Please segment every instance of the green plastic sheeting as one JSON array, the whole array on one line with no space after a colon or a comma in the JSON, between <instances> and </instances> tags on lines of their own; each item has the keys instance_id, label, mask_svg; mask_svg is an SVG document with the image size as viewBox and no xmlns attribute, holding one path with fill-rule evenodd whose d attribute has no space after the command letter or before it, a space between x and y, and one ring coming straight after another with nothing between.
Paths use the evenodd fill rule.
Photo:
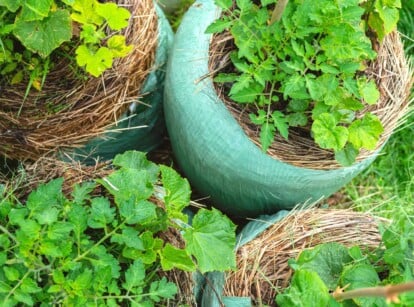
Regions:
<instances>
[{"instance_id":1,"label":"green plastic sheeting","mask_svg":"<svg viewBox=\"0 0 414 307\"><path fill-rule=\"evenodd\" d=\"M191 183L200 193L210 196L215 206L230 215L254 217L263 214L271 214L283 209L288 209L307 201L315 201L333 194L363 170L374 160L374 156L350 167L326 171L301 168L276 160L265 154L251 142L215 92L211 78L207 77L208 72L208 53L211 36L204 33L207 26L220 15L220 11L211 0L200 0L192 6L184 17L181 25L177 32L169 60L167 71L165 90L164 109L167 127L177 162Z\"/></svg>"},{"instance_id":2,"label":"green plastic sheeting","mask_svg":"<svg viewBox=\"0 0 414 307\"><path fill-rule=\"evenodd\" d=\"M163 141L163 137L165 133L165 126L162 109L163 97L163 91L165 75L165 66L170 48L173 40L173 33L169 24L165 16L160 8L156 6L158 18L158 43L153 70L146 79L140 92L143 96L138 103L131 105L130 111L122 115L117 124L101 136L92 139L81 148L75 150L71 157L88 164L94 164L94 159L107 160L111 159L117 154L129 150L136 150L148 152L156 148Z\"/></svg>"},{"instance_id":3,"label":"green plastic sheeting","mask_svg":"<svg viewBox=\"0 0 414 307\"><path fill-rule=\"evenodd\" d=\"M211 272L206 275L206 280L201 307L223 307L223 303L225 307L249 307L253 306L252 302L250 297L226 297L222 294L226 277L224 272ZM289 211L283 210L276 214L268 216L261 216L257 219L248 223L237 236L237 249L256 238L268 228L288 215Z\"/></svg>"}]
</instances>

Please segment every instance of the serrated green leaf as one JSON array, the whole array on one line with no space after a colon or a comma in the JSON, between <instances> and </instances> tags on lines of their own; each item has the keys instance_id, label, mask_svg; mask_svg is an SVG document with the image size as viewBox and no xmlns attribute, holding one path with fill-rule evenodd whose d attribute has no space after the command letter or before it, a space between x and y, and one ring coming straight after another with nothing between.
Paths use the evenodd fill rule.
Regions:
<instances>
[{"instance_id":1,"label":"serrated green leaf","mask_svg":"<svg viewBox=\"0 0 414 307\"><path fill-rule=\"evenodd\" d=\"M221 8L225 10L230 8L232 6L233 2L232 0L214 0L214 3Z\"/></svg>"},{"instance_id":2,"label":"serrated green leaf","mask_svg":"<svg viewBox=\"0 0 414 307\"><path fill-rule=\"evenodd\" d=\"M119 263L119 262L112 254L108 253L104 246L100 245L95 247L91 250L91 254L95 258L90 260L93 264L96 269L104 267L110 267L111 269L111 274L113 278L119 278L121 269Z\"/></svg>"},{"instance_id":3,"label":"serrated green leaf","mask_svg":"<svg viewBox=\"0 0 414 307\"><path fill-rule=\"evenodd\" d=\"M83 269L85 270L78 275L77 275L75 279L71 284L71 286L76 292L80 292L80 290L84 290L89 289L93 279L92 272L90 269Z\"/></svg>"},{"instance_id":4,"label":"serrated green leaf","mask_svg":"<svg viewBox=\"0 0 414 307\"><path fill-rule=\"evenodd\" d=\"M132 248L143 251L144 250L145 250L143 243L140 237L139 236L139 232L134 229L135 228L129 227L124 227L121 234L116 235L112 236L111 241L112 242L117 243L124 244L129 247Z\"/></svg>"},{"instance_id":5,"label":"serrated green leaf","mask_svg":"<svg viewBox=\"0 0 414 307\"><path fill-rule=\"evenodd\" d=\"M260 132L260 142L262 146L262 152L266 152L273 142L274 140L276 127L273 124L269 122L265 122L265 123L261 125Z\"/></svg>"},{"instance_id":6,"label":"serrated green leaf","mask_svg":"<svg viewBox=\"0 0 414 307\"><path fill-rule=\"evenodd\" d=\"M24 0L0 0L0 6L4 6L7 7L8 10L12 12L16 12L21 5L22 5L23 1Z\"/></svg>"},{"instance_id":7,"label":"serrated green leaf","mask_svg":"<svg viewBox=\"0 0 414 307\"><path fill-rule=\"evenodd\" d=\"M24 21L28 21L41 20L49 15L49 13L51 10L52 2L54 1L50 0L26 0L23 2L23 6L21 12L20 19L21 17Z\"/></svg>"},{"instance_id":8,"label":"serrated green leaf","mask_svg":"<svg viewBox=\"0 0 414 307\"><path fill-rule=\"evenodd\" d=\"M330 297L329 290L316 272L311 271L304 269L302 269L295 272L292 278L290 287L283 293L276 296L276 301L279 306L307 306L310 304L313 306L329 306Z\"/></svg>"},{"instance_id":9,"label":"serrated green leaf","mask_svg":"<svg viewBox=\"0 0 414 307\"><path fill-rule=\"evenodd\" d=\"M100 228L104 228L108 224L109 224L114 220L115 216L115 208L111 207L111 205L108 199L104 197L101 197L92 199L91 204L91 209L90 214L88 220L88 226L95 229Z\"/></svg>"},{"instance_id":10,"label":"serrated green leaf","mask_svg":"<svg viewBox=\"0 0 414 307\"><path fill-rule=\"evenodd\" d=\"M233 21L226 18L222 18L224 19L218 19L212 23L208 26L205 32L207 34L220 33L227 29L229 29L233 23Z\"/></svg>"},{"instance_id":11,"label":"serrated green leaf","mask_svg":"<svg viewBox=\"0 0 414 307\"><path fill-rule=\"evenodd\" d=\"M234 251L235 245L235 225L229 219L216 209L208 210L204 209L200 209L193 219L192 227L185 230L183 236L187 244L187 251L197 259L198 267L202 273L215 270L222 271L235 268L235 255Z\"/></svg>"},{"instance_id":12,"label":"serrated green leaf","mask_svg":"<svg viewBox=\"0 0 414 307\"><path fill-rule=\"evenodd\" d=\"M192 259L185 250L177 248L173 246L169 243L167 243L160 253L161 265L163 270L166 271L176 268L186 271L195 271L196 267Z\"/></svg>"},{"instance_id":13,"label":"serrated green leaf","mask_svg":"<svg viewBox=\"0 0 414 307\"><path fill-rule=\"evenodd\" d=\"M14 34L21 42L25 47L34 52L39 54L43 58L49 56L52 51L59 47L62 43L71 39L72 35L71 20L68 12L64 10L57 10L49 14L49 16L41 20L29 21L25 21L21 18L17 18L15 22Z\"/></svg>"},{"instance_id":14,"label":"serrated green leaf","mask_svg":"<svg viewBox=\"0 0 414 307\"><path fill-rule=\"evenodd\" d=\"M284 114L279 111L274 111L271 115L274 125L277 129L283 138L288 139L288 130L289 126L288 125L287 120Z\"/></svg>"},{"instance_id":15,"label":"serrated green leaf","mask_svg":"<svg viewBox=\"0 0 414 307\"><path fill-rule=\"evenodd\" d=\"M63 291L62 286L58 285L52 285L48 288L47 289L47 293L58 293L62 291L62 289Z\"/></svg>"},{"instance_id":16,"label":"serrated green leaf","mask_svg":"<svg viewBox=\"0 0 414 307\"><path fill-rule=\"evenodd\" d=\"M165 277L162 278L162 279L158 281L152 282L150 286L149 293L148 293L153 301L158 303L159 302L163 299L173 299L174 297L177 293L177 287L174 283L170 282L169 283Z\"/></svg>"},{"instance_id":17,"label":"serrated green leaf","mask_svg":"<svg viewBox=\"0 0 414 307\"><path fill-rule=\"evenodd\" d=\"M239 103L251 103L257 100L259 96L263 95L263 86L257 82L253 82L249 87L244 88L240 90L236 93L230 96L235 101Z\"/></svg>"},{"instance_id":18,"label":"serrated green leaf","mask_svg":"<svg viewBox=\"0 0 414 307\"><path fill-rule=\"evenodd\" d=\"M25 221L26 216L29 214L29 211L27 207L22 207L24 208L13 208L11 209L8 217L9 217L9 221L11 225L20 225L24 223Z\"/></svg>"},{"instance_id":19,"label":"serrated green leaf","mask_svg":"<svg viewBox=\"0 0 414 307\"><path fill-rule=\"evenodd\" d=\"M238 93L242 91L242 90L249 89L250 86L254 81L252 76L248 74L242 74L233 84L229 93L230 96L233 96Z\"/></svg>"},{"instance_id":20,"label":"serrated green leaf","mask_svg":"<svg viewBox=\"0 0 414 307\"><path fill-rule=\"evenodd\" d=\"M33 214L33 215L41 225L49 225L57 221L58 217L60 211L56 208L47 208L49 209Z\"/></svg>"},{"instance_id":21,"label":"serrated green leaf","mask_svg":"<svg viewBox=\"0 0 414 307\"><path fill-rule=\"evenodd\" d=\"M13 298L19 302L23 303L27 305L32 306L34 305L34 302L32 297L30 294L26 293L19 289L16 289L13 294Z\"/></svg>"},{"instance_id":22,"label":"serrated green leaf","mask_svg":"<svg viewBox=\"0 0 414 307\"><path fill-rule=\"evenodd\" d=\"M105 38L105 34L102 30L98 30L96 25L92 24L85 24L82 26L82 30L80 33L80 38L87 44L98 44L102 41L101 40Z\"/></svg>"},{"instance_id":23,"label":"serrated green leaf","mask_svg":"<svg viewBox=\"0 0 414 307\"><path fill-rule=\"evenodd\" d=\"M5 266L4 265L3 270L5 274L5 277L10 281L15 281L19 280L20 276L20 272L15 268L11 266Z\"/></svg>"},{"instance_id":24,"label":"serrated green leaf","mask_svg":"<svg viewBox=\"0 0 414 307\"><path fill-rule=\"evenodd\" d=\"M106 288L110 285L112 278L111 267L109 266L102 266L100 267L95 267L94 270L94 277L92 286L94 290L101 293L106 292Z\"/></svg>"},{"instance_id":25,"label":"serrated green leaf","mask_svg":"<svg viewBox=\"0 0 414 307\"><path fill-rule=\"evenodd\" d=\"M310 250L304 250L300 253L296 262L298 265L298 270L306 270L316 272L330 290L334 290L338 286L338 282L342 272L344 265L352 261L352 258L349 256L347 248L340 244L335 242L329 243L322 244Z\"/></svg>"},{"instance_id":26,"label":"serrated green leaf","mask_svg":"<svg viewBox=\"0 0 414 307\"><path fill-rule=\"evenodd\" d=\"M98 3L96 6L96 13L105 19L112 30L120 30L128 26L128 21L131 15L131 14L126 8L120 7L114 3Z\"/></svg>"},{"instance_id":27,"label":"serrated green leaf","mask_svg":"<svg viewBox=\"0 0 414 307\"><path fill-rule=\"evenodd\" d=\"M181 219L187 222L187 215L182 214L182 210L190 204L191 189L189 183L187 179L183 178L173 169L166 166L162 165L160 166L161 174L161 181L165 191L164 201L167 213L171 218L176 217Z\"/></svg>"},{"instance_id":28,"label":"serrated green leaf","mask_svg":"<svg viewBox=\"0 0 414 307\"><path fill-rule=\"evenodd\" d=\"M26 277L22 282L20 287L23 292L28 293L37 293L42 291L42 288L38 286L38 285L32 278L28 277Z\"/></svg>"},{"instance_id":29,"label":"serrated green leaf","mask_svg":"<svg viewBox=\"0 0 414 307\"><path fill-rule=\"evenodd\" d=\"M144 265L141 260L135 260L132 265L130 265L128 269L125 272L125 281L122 285L123 288L129 292L134 292L133 289L134 288L142 285L143 282L145 277L145 269Z\"/></svg>"},{"instance_id":30,"label":"serrated green leaf","mask_svg":"<svg viewBox=\"0 0 414 307\"><path fill-rule=\"evenodd\" d=\"M339 151L344 147L348 140L348 135L349 133L347 128L337 125L337 121L333 115L328 113L323 113L317 117L314 121L312 125L312 130L315 141L321 148L329 149L333 149L335 151Z\"/></svg>"},{"instance_id":31,"label":"serrated green leaf","mask_svg":"<svg viewBox=\"0 0 414 307\"><path fill-rule=\"evenodd\" d=\"M39 254L57 258L58 257L65 257L69 255L71 253L72 249L72 242L69 240L58 241L48 240L46 239L41 241L39 249Z\"/></svg>"},{"instance_id":32,"label":"serrated green leaf","mask_svg":"<svg viewBox=\"0 0 414 307\"><path fill-rule=\"evenodd\" d=\"M63 284L65 281L65 277L62 271L58 269L54 270L53 269L52 275L53 281L58 284Z\"/></svg>"},{"instance_id":33,"label":"serrated green leaf","mask_svg":"<svg viewBox=\"0 0 414 307\"><path fill-rule=\"evenodd\" d=\"M74 229L73 224L67 222L59 221L50 226L48 229L47 233L47 237L52 240L64 240L68 239L70 232Z\"/></svg>"},{"instance_id":34,"label":"serrated green leaf","mask_svg":"<svg viewBox=\"0 0 414 307\"><path fill-rule=\"evenodd\" d=\"M63 178L58 178L47 183L41 185L35 190L29 194L26 205L29 210L30 210L32 215L43 213L47 212L51 208L58 205L60 200L63 196L62 191Z\"/></svg>"},{"instance_id":35,"label":"serrated green leaf","mask_svg":"<svg viewBox=\"0 0 414 307\"><path fill-rule=\"evenodd\" d=\"M301 74L295 73L297 74L293 74L284 81L282 87L284 98L286 99L289 97L293 99L307 99L310 97L309 96L306 89L306 84L305 79Z\"/></svg>"},{"instance_id":36,"label":"serrated green leaf","mask_svg":"<svg viewBox=\"0 0 414 307\"><path fill-rule=\"evenodd\" d=\"M85 70L93 76L98 77L106 70L112 67L113 59L113 54L109 49L105 47L101 47L95 52L84 45L80 45L75 51L76 55L77 64L81 67L85 66Z\"/></svg>"},{"instance_id":37,"label":"serrated green leaf","mask_svg":"<svg viewBox=\"0 0 414 307\"><path fill-rule=\"evenodd\" d=\"M87 229L87 225L88 215L86 209L82 206L77 204L73 204L70 209L69 213L68 214L68 219L71 223L73 226L73 230L75 235L76 236L74 237L79 239L83 232Z\"/></svg>"},{"instance_id":38,"label":"serrated green leaf","mask_svg":"<svg viewBox=\"0 0 414 307\"><path fill-rule=\"evenodd\" d=\"M220 73L215 77L214 77L213 81L219 83L233 82L237 80L239 77L238 75L233 73L229 74Z\"/></svg>"},{"instance_id":39,"label":"serrated green leaf","mask_svg":"<svg viewBox=\"0 0 414 307\"><path fill-rule=\"evenodd\" d=\"M257 125L261 125L265 123L267 119L267 114L264 110L260 110L260 108L257 113L258 114L249 114L249 119L250 117L251 122Z\"/></svg>"},{"instance_id":40,"label":"serrated green leaf","mask_svg":"<svg viewBox=\"0 0 414 307\"><path fill-rule=\"evenodd\" d=\"M90 193L94 190L96 186L96 182L84 182L81 184L75 184L72 192L71 193L72 199L73 197L73 203L75 204L82 205L86 202L84 201L90 200Z\"/></svg>"},{"instance_id":41,"label":"serrated green leaf","mask_svg":"<svg viewBox=\"0 0 414 307\"><path fill-rule=\"evenodd\" d=\"M383 34L386 35L390 33L395 29L396 29L399 18L399 9L391 6L383 5L383 1L375 1L375 6L376 12L381 19L382 20L383 30Z\"/></svg>"},{"instance_id":42,"label":"serrated green leaf","mask_svg":"<svg viewBox=\"0 0 414 307\"><path fill-rule=\"evenodd\" d=\"M356 120L348 127L349 133L349 142L353 144L356 149L364 148L370 150L372 150L376 148L379 138L384 129L378 117L372 114L368 113L361 119Z\"/></svg>"},{"instance_id":43,"label":"serrated green leaf","mask_svg":"<svg viewBox=\"0 0 414 307\"><path fill-rule=\"evenodd\" d=\"M351 166L355 161L355 160L359 153L360 152L351 145L353 144L347 144L344 148L340 150L335 152L335 159L343 166Z\"/></svg>"},{"instance_id":44,"label":"serrated green leaf","mask_svg":"<svg viewBox=\"0 0 414 307\"><path fill-rule=\"evenodd\" d=\"M114 57L124 57L126 56L132 51L133 47L132 45L126 45L126 40L125 36L119 35L114 35L108 39L107 43L108 49L112 52Z\"/></svg>"}]
</instances>

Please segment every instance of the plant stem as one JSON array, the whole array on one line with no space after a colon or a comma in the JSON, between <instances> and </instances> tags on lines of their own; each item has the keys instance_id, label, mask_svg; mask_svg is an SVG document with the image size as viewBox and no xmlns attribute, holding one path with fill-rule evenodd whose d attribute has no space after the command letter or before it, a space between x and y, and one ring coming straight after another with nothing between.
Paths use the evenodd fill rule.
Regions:
<instances>
[{"instance_id":1,"label":"plant stem","mask_svg":"<svg viewBox=\"0 0 414 307\"><path fill-rule=\"evenodd\" d=\"M288 3L288 0L279 0L276 5L273 11L271 19L270 24L280 21L281 18L286 7Z\"/></svg>"},{"instance_id":2,"label":"plant stem","mask_svg":"<svg viewBox=\"0 0 414 307\"><path fill-rule=\"evenodd\" d=\"M398 295L404 292L414 291L414 281L396 285L381 286L377 287L363 288L352 290L345 292L336 291L332 294L334 298L338 301L360 297L365 297L369 296L378 297L383 297L393 302L398 302Z\"/></svg>"},{"instance_id":3,"label":"plant stem","mask_svg":"<svg viewBox=\"0 0 414 307\"><path fill-rule=\"evenodd\" d=\"M11 238L17 245L18 240L17 242L17 238L8 231L7 228L4 227L0 225L0 231L1 231Z\"/></svg>"}]
</instances>

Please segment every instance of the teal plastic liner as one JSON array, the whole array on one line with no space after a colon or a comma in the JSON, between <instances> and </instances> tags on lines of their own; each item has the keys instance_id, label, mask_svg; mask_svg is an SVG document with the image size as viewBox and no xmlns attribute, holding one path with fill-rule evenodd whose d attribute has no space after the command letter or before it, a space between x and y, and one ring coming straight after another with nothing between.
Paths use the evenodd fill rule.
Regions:
<instances>
[{"instance_id":1,"label":"teal plastic liner","mask_svg":"<svg viewBox=\"0 0 414 307\"><path fill-rule=\"evenodd\" d=\"M117 123L101 136L92 139L82 147L74 150L70 157L87 164L93 164L95 159L104 160L110 160L117 154L129 150L137 150L147 152L151 151L161 144L166 133L162 107L163 103L163 95L165 75L165 68L169 51L172 45L173 39L173 32L164 14L160 8L156 6L158 18L158 45L155 56L155 60L152 71L146 79L140 92L143 96L137 104L135 109L124 114L120 118Z\"/></svg>"},{"instance_id":2,"label":"teal plastic liner","mask_svg":"<svg viewBox=\"0 0 414 307\"><path fill-rule=\"evenodd\" d=\"M225 307L249 307L253 306L252 301L250 297L229 297L223 296L223 290L226 278L225 272L212 272L206 274L205 286L202 298L202 307L223 307L223 303ZM236 250L256 238L268 228L288 215L289 211L283 210L273 215L261 216L257 219L248 223L237 236L237 245Z\"/></svg>"},{"instance_id":3,"label":"teal plastic liner","mask_svg":"<svg viewBox=\"0 0 414 307\"><path fill-rule=\"evenodd\" d=\"M207 77L208 72L208 53L211 36L204 33L207 26L219 16L220 11L211 0L199 0L192 6L184 17L181 25L176 34L167 69L165 89L164 109L167 127L176 160L190 182L200 193L210 197L215 206L230 215L245 217L253 217L263 214L271 214L283 209L289 209L300 203L316 201L329 196L338 190L368 166L374 160L374 156L352 166L328 171L296 167L274 159L264 153L251 142L215 92L211 78Z\"/></svg>"}]
</instances>

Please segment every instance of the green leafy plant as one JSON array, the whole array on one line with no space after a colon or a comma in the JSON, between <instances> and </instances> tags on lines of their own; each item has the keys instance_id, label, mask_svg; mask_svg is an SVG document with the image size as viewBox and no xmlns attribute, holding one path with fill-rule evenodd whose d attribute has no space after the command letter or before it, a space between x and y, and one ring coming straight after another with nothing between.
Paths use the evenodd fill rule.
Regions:
<instances>
[{"instance_id":1,"label":"green leafy plant","mask_svg":"<svg viewBox=\"0 0 414 307\"><path fill-rule=\"evenodd\" d=\"M0 21L0 74L12 85L21 82L25 76L29 76L29 86L40 90L45 80L46 75L50 68L52 52L59 48L66 52L63 44L70 44L76 47L75 55L77 64L93 76L98 77L107 69L111 67L114 58L124 57L132 50L132 46L126 45L124 36L116 33L126 27L131 14L127 9L119 7L114 3L101 3L96 0L0 0L0 13L2 17Z\"/></svg>"},{"instance_id":2,"label":"green leafy plant","mask_svg":"<svg viewBox=\"0 0 414 307\"><path fill-rule=\"evenodd\" d=\"M235 227L231 221L217 210L200 209L189 225L187 216L181 211L188 206L191 192L188 182L169 167L157 165L147 160L144 153L130 151L116 157L113 163L118 169L106 177L92 182L75 185L69 198L62 194L62 179L57 179L39 187L30 193L25 204L16 203L11 194L3 189L0 198L0 300L4 306L26 305L101 306L118 306L128 304L140 306L153 306L173 297L177 292L177 285L156 274L161 270L167 271L176 268L187 271L226 270L235 267ZM181 248L165 241L159 234L171 228L182 232L186 247ZM98 187L107 191L100 196L93 196L92 192ZM157 205L155 199L161 199L164 205Z\"/></svg>"},{"instance_id":3,"label":"green leafy plant","mask_svg":"<svg viewBox=\"0 0 414 307\"><path fill-rule=\"evenodd\" d=\"M213 80L218 83L232 83L228 95L234 101L248 106L251 122L260 126L260 139L263 151L267 151L277 133L287 139L290 127L303 127L321 148L333 150L338 161L344 165L351 165L362 148L370 150L375 149L383 128L379 119L373 114L363 111L366 106L376 104L380 97L380 93L374 80L370 80L363 74L369 61L376 59L374 43L381 42L384 36L395 29L401 4L399 0L366 0L317 1L313 0L264 0L258 1L244 0L215 0L216 4L223 9L223 16L207 28L206 33L220 33L228 30L234 40L235 49L230 55L232 67L228 72L218 74Z\"/></svg>"},{"instance_id":4,"label":"green leafy plant","mask_svg":"<svg viewBox=\"0 0 414 307\"><path fill-rule=\"evenodd\" d=\"M405 218L385 229L382 234L382 245L375 251L364 251L358 246L347 248L337 243L328 243L319 245L313 249L303 251L296 260L291 260L290 265L295 271L289 288L277 296L276 300L279 306L387 306L387 301L395 303L395 306L412 306L414 301L414 226L412 222Z\"/></svg>"}]
</instances>

